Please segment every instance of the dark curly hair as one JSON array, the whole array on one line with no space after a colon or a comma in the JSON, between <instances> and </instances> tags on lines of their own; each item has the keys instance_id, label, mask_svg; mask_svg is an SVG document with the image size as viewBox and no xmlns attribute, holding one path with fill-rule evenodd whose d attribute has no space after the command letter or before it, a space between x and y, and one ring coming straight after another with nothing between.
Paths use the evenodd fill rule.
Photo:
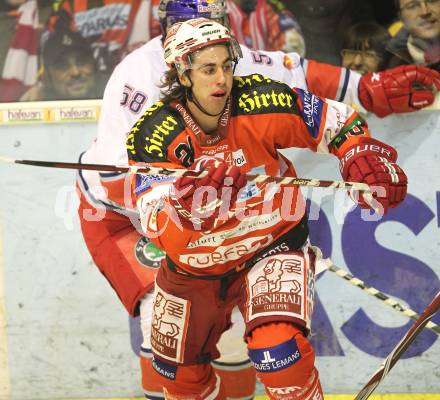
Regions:
<instances>
[{"instance_id":1,"label":"dark curly hair","mask_svg":"<svg viewBox=\"0 0 440 400\"><path fill-rule=\"evenodd\" d=\"M186 98L186 88L180 82L178 77L178 73L175 67L173 67L166 71L165 76L161 79L162 83L158 86L161 90L161 102L167 103L173 100L177 100L183 102Z\"/></svg>"}]
</instances>

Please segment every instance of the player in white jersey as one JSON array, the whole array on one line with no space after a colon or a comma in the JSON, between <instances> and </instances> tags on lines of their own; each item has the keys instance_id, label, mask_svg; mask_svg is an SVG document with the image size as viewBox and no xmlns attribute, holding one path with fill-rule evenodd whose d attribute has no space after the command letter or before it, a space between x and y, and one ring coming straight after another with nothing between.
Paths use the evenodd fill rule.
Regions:
<instances>
[{"instance_id":1,"label":"player in white jersey","mask_svg":"<svg viewBox=\"0 0 440 400\"><path fill-rule=\"evenodd\" d=\"M81 171L78 180L81 200L79 212L84 239L96 264L114 289L131 316L141 315L141 325L144 337L141 353L142 380L146 397L153 399L164 398L161 391L148 376L151 372L149 336L151 302L155 273L163 254L148 241L135 226L139 220L129 197L130 183L124 174ZM405 66L375 74L360 75L346 69L303 59L294 53L252 51L242 45L243 58L237 65L236 75L260 74L315 93L320 96L348 103L363 111L371 111L382 117L393 112L409 112L430 104L434 101L433 86L440 90L440 73L419 66ZM160 96L158 85L167 68L165 63L161 37L156 37L127 56L115 69L106 86L96 140L88 150L81 155L80 162L119 165L128 165L125 145L127 134L138 119ZM234 326L220 342L222 357L215 365L229 391L228 398L252 398L255 384L255 377L242 342L241 317L236 313ZM225 5L223 0L214 0L204 5L200 0L162 0L160 6L160 17L164 30L176 21L199 17L205 17L226 21ZM411 87L415 81L426 88L417 91Z\"/></svg>"}]
</instances>

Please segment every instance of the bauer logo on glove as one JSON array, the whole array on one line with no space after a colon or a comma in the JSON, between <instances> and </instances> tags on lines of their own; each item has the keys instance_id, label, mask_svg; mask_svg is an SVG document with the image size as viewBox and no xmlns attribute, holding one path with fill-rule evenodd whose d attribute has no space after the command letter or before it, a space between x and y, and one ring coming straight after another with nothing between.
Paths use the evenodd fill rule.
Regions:
<instances>
[{"instance_id":1,"label":"bauer logo on glove","mask_svg":"<svg viewBox=\"0 0 440 400\"><path fill-rule=\"evenodd\" d=\"M396 164L397 156L396 150L392 147L378 140L371 138L361 138L359 143L347 149L341 160L340 169L344 180L352 182L360 182L368 184L372 188L372 193L359 193L354 200L363 208L372 208L380 214L385 214L389 208L397 207L405 198L407 191L407 179L406 175L400 166Z\"/></svg>"}]
</instances>

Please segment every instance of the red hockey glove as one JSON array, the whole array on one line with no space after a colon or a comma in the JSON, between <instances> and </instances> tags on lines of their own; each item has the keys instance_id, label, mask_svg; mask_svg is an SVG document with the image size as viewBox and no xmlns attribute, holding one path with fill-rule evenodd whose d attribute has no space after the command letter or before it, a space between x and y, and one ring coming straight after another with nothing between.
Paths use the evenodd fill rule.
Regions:
<instances>
[{"instance_id":1,"label":"red hockey glove","mask_svg":"<svg viewBox=\"0 0 440 400\"><path fill-rule=\"evenodd\" d=\"M436 71L422 66L414 65L406 65L390 69L377 73L370 73L366 74L360 79L359 86L359 99L366 110L372 112L380 117L384 117L392 113L402 113L415 111L432 104L435 99L435 89L440 91L440 73Z\"/></svg>"},{"instance_id":2,"label":"red hockey glove","mask_svg":"<svg viewBox=\"0 0 440 400\"><path fill-rule=\"evenodd\" d=\"M404 199L407 191L407 178L404 172L395 162L397 158L397 151L392 147L375 139L369 138L362 138L359 143L349 148L345 153L341 161L340 167L343 178L347 181L366 183L372 187L373 191L373 199L382 205L384 215L388 209L398 206ZM374 208L366 202L363 194L360 193L356 200L362 208Z\"/></svg>"},{"instance_id":3,"label":"red hockey glove","mask_svg":"<svg viewBox=\"0 0 440 400\"><path fill-rule=\"evenodd\" d=\"M208 230L212 228L216 219L229 210L232 204L236 201L239 190L246 185L246 175L240 171L239 167L230 166L222 160L209 157L202 157L194 162L192 168L199 171L204 170L208 170L208 175L202 179L191 177L182 177L177 179L174 184L170 194L170 203L174 207L181 217L181 221L184 226L189 229L195 229Z\"/></svg>"}]
</instances>

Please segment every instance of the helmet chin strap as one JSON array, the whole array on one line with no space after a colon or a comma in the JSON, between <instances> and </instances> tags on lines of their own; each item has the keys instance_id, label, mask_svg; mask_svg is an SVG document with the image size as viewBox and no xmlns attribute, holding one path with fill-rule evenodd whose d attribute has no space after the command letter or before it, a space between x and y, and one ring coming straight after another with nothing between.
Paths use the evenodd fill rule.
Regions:
<instances>
[{"instance_id":1,"label":"helmet chin strap","mask_svg":"<svg viewBox=\"0 0 440 400\"><path fill-rule=\"evenodd\" d=\"M209 113L200 103L193 94L192 89L193 84L189 75L187 75L188 78L191 84L191 86L185 86L185 93L187 100L193 102L196 106L201 111L205 114L212 117L216 117L222 114L226 106L218 113L214 114Z\"/></svg>"}]
</instances>

